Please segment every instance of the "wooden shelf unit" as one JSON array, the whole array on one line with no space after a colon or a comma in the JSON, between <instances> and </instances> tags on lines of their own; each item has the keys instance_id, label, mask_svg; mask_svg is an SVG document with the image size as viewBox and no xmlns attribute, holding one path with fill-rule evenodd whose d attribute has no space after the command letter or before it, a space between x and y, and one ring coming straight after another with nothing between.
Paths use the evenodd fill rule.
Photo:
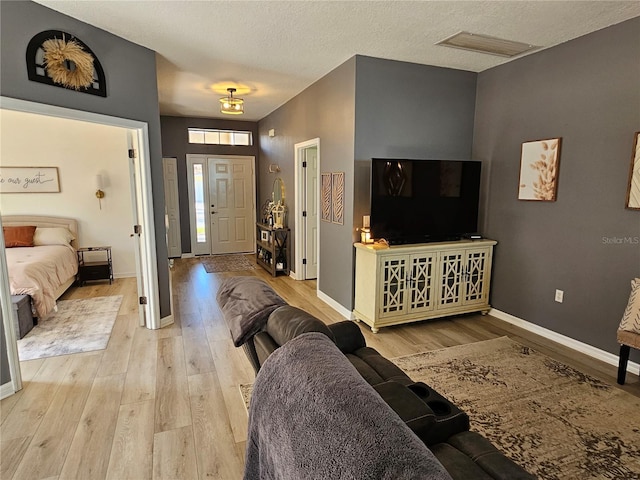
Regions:
<instances>
[{"instance_id":1,"label":"wooden shelf unit","mask_svg":"<svg viewBox=\"0 0 640 480\"><path fill-rule=\"evenodd\" d=\"M256 262L274 277L280 274L289 275L290 269L290 229L286 228L275 228L263 223L256 223Z\"/></svg>"}]
</instances>

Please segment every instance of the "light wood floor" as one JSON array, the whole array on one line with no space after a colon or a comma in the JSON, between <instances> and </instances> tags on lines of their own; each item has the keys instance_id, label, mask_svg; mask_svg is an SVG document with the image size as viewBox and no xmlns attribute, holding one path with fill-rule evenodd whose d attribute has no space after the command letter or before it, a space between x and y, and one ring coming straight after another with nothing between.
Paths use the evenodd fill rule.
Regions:
<instances>
[{"instance_id":1,"label":"light wood floor","mask_svg":"<svg viewBox=\"0 0 640 480\"><path fill-rule=\"evenodd\" d=\"M122 294L124 298L107 350L21 362L24 389L3 401L0 407L1 479L161 479L238 479L242 476L247 420L237 385L254 381L254 374L242 350L234 347L215 300L218 284L227 274L207 274L197 259L176 260L172 273L175 324L162 330L152 331L137 326L135 279L117 279L113 285L95 284L69 290L62 299ZM383 329L375 336L361 323L367 342L388 358L507 335L517 341L611 383L615 383L616 369L493 318L474 315ZM328 323L344 320L315 296L315 281L298 282L284 277L273 278L261 269L244 273L259 276L271 284L288 303L303 308ZM628 375L628 384L622 388L640 397L640 383L636 375Z\"/></svg>"}]
</instances>

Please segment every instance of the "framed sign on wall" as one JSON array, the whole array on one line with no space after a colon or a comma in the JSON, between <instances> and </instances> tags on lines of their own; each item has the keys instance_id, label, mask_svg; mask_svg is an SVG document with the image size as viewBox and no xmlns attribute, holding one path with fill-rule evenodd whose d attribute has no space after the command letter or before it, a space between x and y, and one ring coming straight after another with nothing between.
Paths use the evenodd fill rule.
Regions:
<instances>
[{"instance_id":1,"label":"framed sign on wall","mask_svg":"<svg viewBox=\"0 0 640 480\"><path fill-rule=\"evenodd\" d=\"M56 193L60 192L60 188L58 172L58 167L0 167L0 193Z\"/></svg>"}]
</instances>

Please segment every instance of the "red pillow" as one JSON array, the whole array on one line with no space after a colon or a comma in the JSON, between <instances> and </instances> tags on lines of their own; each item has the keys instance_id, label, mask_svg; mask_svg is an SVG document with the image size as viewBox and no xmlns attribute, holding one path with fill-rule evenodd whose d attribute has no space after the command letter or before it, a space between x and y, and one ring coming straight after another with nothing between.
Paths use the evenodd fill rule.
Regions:
<instances>
[{"instance_id":1,"label":"red pillow","mask_svg":"<svg viewBox=\"0 0 640 480\"><path fill-rule=\"evenodd\" d=\"M36 226L15 226L9 227L3 227L3 231L6 248L19 247L34 247L33 239L36 228Z\"/></svg>"}]
</instances>

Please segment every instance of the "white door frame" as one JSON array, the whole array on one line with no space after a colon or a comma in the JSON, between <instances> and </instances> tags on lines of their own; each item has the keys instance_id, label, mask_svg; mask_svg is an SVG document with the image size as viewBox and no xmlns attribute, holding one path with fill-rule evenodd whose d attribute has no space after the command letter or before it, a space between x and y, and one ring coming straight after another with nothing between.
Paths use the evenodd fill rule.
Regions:
<instances>
[{"instance_id":1,"label":"white door frame","mask_svg":"<svg viewBox=\"0 0 640 480\"><path fill-rule=\"evenodd\" d=\"M144 282L147 299L146 311L147 329L157 329L161 327L157 270L157 262L151 178L151 164L149 144L148 124L144 122L83 111L0 96L0 108L4 109L81 121L129 129L137 137L139 149L138 156L140 161L136 163L140 180L141 191L137 192L142 209L141 225L144 233L140 247L144 258L142 272L137 272ZM0 282L0 297L2 301L3 321L7 344L7 353L14 392L21 388L21 378L11 303L8 278L4 273ZM6 255L3 247L0 251L0 269L6 269Z\"/></svg>"},{"instance_id":2,"label":"white door frame","mask_svg":"<svg viewBox=\"0 0 640 480\"><path fill-rule=\"evenodd\" d=\"M305 202L303 195L304 190L301 185L305 180L302 165L302 151L308 148L316 146L317 150L318 185L316 191L320 192L319 180L321 176L319 173L321 170L320 138L314 138L294 145L294 182L295 220L294 239L295 259L294 263L295 267L295 279L300 280L304 279L302 274L303 268L303 257L302 253L303 249L303 210L302 206ZM318 225L316 243L318 246L318 257L320 254L319 244L320 246L320 225ZM317 265L317 284L319 287L320 271L320 258L318 258Z\"/></svg>"},{"instance_id":3,"label":"white door frame","mask_svg":"<svg viewBox=\"0 0 640 480\"><path fill-rule=\"evenodd\" d=\"M212 250L211 241L211 226L209 213L210 211L210 202L208 160L211 158L226 159L230 160L239 159L249 159L251 162L252 175L253 211L253 239L252 243L255 249L255 238L256 232L255 227L257 211L255 198L256 186L256 170L255 166L256 160L256 156L238 155L198 154L186 154L189 207L191 256L200 255L210 255ZM193 179L193 163L200 163L203 165L205 214L205 230L207 238L207 247L208 251L205 253L200 252L196 254L197 246L195 240L196 223L194 210L195 198Z\"/></svg>"}]
</instances>

